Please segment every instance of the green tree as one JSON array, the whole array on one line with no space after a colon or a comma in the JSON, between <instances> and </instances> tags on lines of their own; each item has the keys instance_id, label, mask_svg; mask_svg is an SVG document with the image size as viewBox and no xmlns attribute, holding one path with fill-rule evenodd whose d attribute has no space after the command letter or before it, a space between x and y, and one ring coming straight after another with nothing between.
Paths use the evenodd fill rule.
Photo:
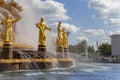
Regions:
<instances>
[{"instance_id":1,"label":"green tree","mask_svg":"<svg viewBox=\"0 0 120 80\"><path fill-rule=\"evenodd\" d=\"M69 45L69 51L73 53L78 53L78 49L77 49L76 45Z\"/></svg>"},{"instance_id":2,"label":"green tree","mask_svg":"<svg viewBox=\"0 0 120 80\"><path fill-rule=\"evenodd\" d=\"M93 54L95 53L94 46L88 46L88 53Z\"/></svg>"},{"instance_id":3,"label":"green tree","mask_svg":"<svg viewBox=\"0 0 120 80\"><path fill-rule=\"evenodd\" d=\"M87 48L87 44L86 40L84 40L82 41L76 45L72 46L74 45L70 45L69 47L69 51L73 53L77 53L80 54L84 52L85 52L86 48Z\"/></svg>"},{"instance_id":4,"label":"green tree","mask_svg":"<svg viewBox=\"0 0 120 80\"><path fill-rule=\"evenodd\" d=\"M84 53L87 48L87 44L86 40L81 41L78 45L78 52L79 54Z\"/></svg>"},{"instance_id":5,"label":"green tree","mask_svg":"<svg viewBox=\"0 0 120 80\"><path fill-rule=\"evenodd\" d=\"M98 48L98 50L102 56L110 56L111 54L111 45L107 43L105 43L101 44Z\"/></svg>"}]
</instances>

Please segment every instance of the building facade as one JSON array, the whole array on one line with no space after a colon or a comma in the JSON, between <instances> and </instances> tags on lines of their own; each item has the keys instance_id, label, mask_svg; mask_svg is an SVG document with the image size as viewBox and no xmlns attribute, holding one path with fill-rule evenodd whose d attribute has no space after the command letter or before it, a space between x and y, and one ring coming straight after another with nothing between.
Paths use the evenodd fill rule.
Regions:
<instances>
[{"instance_id":1,"label":"building facade","mask_svg":"<svg viewBox=\"0 0 120 80\"><path fill-rule=\"evenodd\" d=\"M113 56L120 56L120 34L115 34L111 36L111 41L112 53Z\"/></svg>"}]
</instances>

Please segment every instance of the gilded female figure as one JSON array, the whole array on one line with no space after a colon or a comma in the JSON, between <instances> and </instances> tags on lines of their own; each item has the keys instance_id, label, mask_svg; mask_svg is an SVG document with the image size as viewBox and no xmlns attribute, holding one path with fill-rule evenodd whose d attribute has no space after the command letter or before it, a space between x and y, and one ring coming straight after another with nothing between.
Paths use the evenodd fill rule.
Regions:
<instances>
[{"instance_id":1,"label":"gilded female figure","mask_svg":"<svg viewBox=\"0 0 120 80\"><path fill-rule=\"evenodd\" d=\"M68 47L68 40L66 30L65 28L62 29L63 35L63 47L66 48Z\"/></svg>"},{"instance_id":2,"label":"gilded female figure","mask_svg":"<svg viewBox=\"0 0 120 80\"><path fill-rule=\"evenodd\" d=\"M7 18L3 18L1 23L0 24L4 25L5 27L3 33L2 32L1 36L5 42L13 42L13 27L14 23L18 21L20 19L12 19L12 17L8 14Z\"/></svg>"},{"instance_id":3,"label":"gilded female figure","mask_svg":"<svg viewBox=\"0 0 120 80\"><path fill-rule=\"evenodd\" d=\"M57 39L57 47L63 47L62 42L63 44L63 39L61 26L61 22L58 23L57 32L58 30Z\"/></svg>"}]
</instances>

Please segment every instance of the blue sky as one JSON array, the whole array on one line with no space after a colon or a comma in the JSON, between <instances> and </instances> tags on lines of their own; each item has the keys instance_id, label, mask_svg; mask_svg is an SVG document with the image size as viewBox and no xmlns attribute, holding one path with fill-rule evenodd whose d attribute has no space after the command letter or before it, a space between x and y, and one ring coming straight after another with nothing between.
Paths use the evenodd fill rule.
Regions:
<instances>
[{"instance_id":1,"label":"blue sky","mask_svg":"<svg viewBox=\"0 0 120 80\"><path fill-rule=\"evenodd\" d=\"M103 19L102 18L98 16L94 17L92 16L95 15L97 12L99 15L99 10L95 9L97 8L101 8L109 4L112 4L111 2L114 2L112 6L111 9L116 9L117 11L118 7L120 5L116 3L120 1L120 0L100 0L102 1L98 0L55 0L62 3L63 3L66 10L67 10L67 15L72 19L70 19L64 22L66 22L72 24L76 25L74 26L78 26L80 27L80 31L73 35L71 32L70 40L70 44L75 44L81 41L82 39L81 40L82 36L84 40L84 37L86 37L88 41L88 44L95 44L96 41L99 41L99 43L103 43L106 42L110 43L110 38L109 36L113 34L119 34L119 25L116 25L115 23L116 21L111 22L111 24L109 25L105 24L105 20L107 21L107 19ZM113 17L113 15L108 16L111 18L115 18ZM75 36L76 37L80 38L77 40L75 40ZM103 18L104 16L104 9L100 9L103 10ZM113 7L116 5L118 5L116 8ZM89 31L90 29L95 30L93 31ZM93 34L89 35L88 34L93 32ZM116 28L112 26L117 26L117 28ZM118 14L114 15L115 17L118 16L116 15ZM96 34L95 31L99 32ZM85 30L89 30L87 31L85 33ZM115 13L118 13L116 10ZM91 7L88 6L92 5L91 6ZM102 14L101 12L100 15ZM116 17L115 20L116 19L117 19ZM96 35L94 35L95 33ZM108 7L109 9L109 6ZM107 11L107 8L106 9ZM109 18L108 19L109 21ZM99 31L100 30L102 31Z\"/></svg>"},{"instance_id":2,"label":"blue sky","mask_svg":"<svg viewBox=\"0 0 120 80\"><path fill-rule=\"evenodd\" d=\"M53 28L52 29L51 33L54 39L56 39L56 34L58 21L61 21L62 23L62 27L64 27L68 30L67 31L71 32L71 33L69 37L69 44L76 44L81 41L85 39L87 41L89 45L95 45L96 41L97 41L100 43L109 42L110 44L110 38L109 36L113 34L119 34L120 32L120 4L120 0L17 0L15 0L23 6L24 10L25 12L26 10L27 15L23 14L27 19L27 21L31 27L35 25L32 25L39 21L40 16L41 17L45 18L46 23L49 27ZM34 35L37 34L38 30L34 30ZM31 19L28 19L32 15L32 21L30 21ZM46 35L49 37L49 36L50 33ZM33 28L34 27L30 28L33 29ZM35 41L34 39L33 42ZM29 1L29 3L27 2Z\"/></svg>"},{"instance_id":3,"label":"blue sky","mask_svg":"<svg viewBox=\"0 0 120 80\"><path fill-rule=\"evenodd\" d=\"M75 34L74 33L74 39L76 37L82 36L82 35L86 37L87 35L83 33L84 30L89 29L105 29L106 26L104 24L102 20L93 18L92 16L95 12L95 10L88 7L89 1L83 0L56 0L59 2L63 3L65 6L66 11L67 9L67 14L71 19L65 21L65 22L73 24L77 26L81 27L80 31ZM87 37L89 38L88 42L90 45L90 43L94 44L98 39L98 41L102 39L98 37L101 37L99 36L94 36L96 37L91 36ZM78 40L74 40L72 38L73 38L73 36L72 35L69 37L72 37L71 40L70 39L70 44L75 44L79 42Z\"/></svg>"}]
</instances>

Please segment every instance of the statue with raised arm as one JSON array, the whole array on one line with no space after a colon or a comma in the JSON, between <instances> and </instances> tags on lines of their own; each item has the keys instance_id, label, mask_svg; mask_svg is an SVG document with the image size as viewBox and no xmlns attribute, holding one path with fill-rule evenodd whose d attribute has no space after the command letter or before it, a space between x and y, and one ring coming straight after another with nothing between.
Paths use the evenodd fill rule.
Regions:
<instances>
[{"instance_id":1,"label":"statue with raised arm","mask_svg":"<svg viewBox=\"0 0 120 80\"><path fill-rule=\"evenodd\" d=\"M63 46L62 43L63 39L61 26L61 22L58 23L57 32L58 30L57 39L56 43L57 41L57 47L62 47Z\"/></svg>"},{"instance_id":2,"label":"statue with raised arm","mask_svg":"<svg viewBox=\"0 0 120 80\"><path fill-rule=\"evenodd\" d=\"M13 42L13 27L14 23L18 21L20 19L13 19L10 15L9 13L6 18L3 18L1 23L0 24L4 25L4 27L5 27L3 32L2 32L0 36L2 37L4 42Z\"/></svg>"},{"instance_id":3,"label":"statue with raised arm","mask_svg":"<svg viewBox=\"0 0 120 80\"><path fill-rule=\"evenodd\" d=\"M68 48L68 40L66 30L65 28L62 29L63 37L63 46L64 48Z\"/></svg>"},{"instance_id":4,"label":"statue with raised arm","mask_svg":"<svg viewBox=\"0 0 120 80\"><path fill-rule=\"evenodd\" d=\"M50 32L51 28L47 27L44 21L44 18L41 18L40 22L36 24L36 27L39 28L39 41L38 39L39 45L46 45L46 35L45 30L49 30Z\"/></svg>"}]
</instances>

